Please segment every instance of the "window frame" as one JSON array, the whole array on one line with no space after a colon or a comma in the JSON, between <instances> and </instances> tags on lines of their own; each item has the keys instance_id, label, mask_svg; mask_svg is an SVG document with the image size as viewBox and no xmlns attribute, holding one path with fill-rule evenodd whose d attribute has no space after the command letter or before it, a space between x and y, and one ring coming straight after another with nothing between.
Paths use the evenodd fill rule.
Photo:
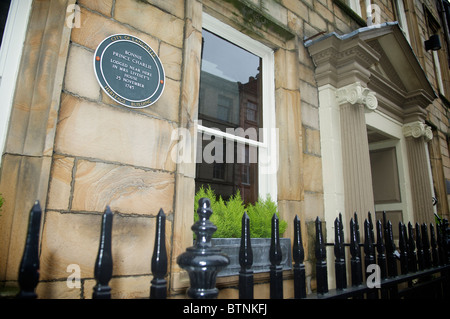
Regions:
<instances>
[{"instance_id":1,"label":"window frame","mask_svg":"<svg viewBox=\"0 0 450 319\"><path fill-rule=\"evenodd\" d=\"M2 155L5 150L6 141L9 123L16 84L27 28L32 5L32 0L12 0L10 5L0 50L0 95L2 98L2 105L0 108L0 148ZM2 156L0 156L0 166L2 161Z\"/></svg>"},{"instance_id":2,"label":"window frame","mask_svg":"<svg viewBox=\"0 0 450 319\"><path fill-rule=\"evenodd\" d=\"M202 134L213 135L224 139L251 146L257 147L258 151L258 196L265 197L268 195L275 200L277 199L277 183L276 179L278 164L278 154L277 150L278 142L275 113L275 66L274 51L270 48L246 35L206 13L204 11L202 15L203 22L201 27L218 35L228 41L260 57L262 61L262 124L259 137L263 141L258 141L238 136L212 128L206 127L197 122L197 131ZM271 167L276 167L275 171L271 169L261 170L262 163L265 165L270 162Z\"/></svg>"}]
</instances>

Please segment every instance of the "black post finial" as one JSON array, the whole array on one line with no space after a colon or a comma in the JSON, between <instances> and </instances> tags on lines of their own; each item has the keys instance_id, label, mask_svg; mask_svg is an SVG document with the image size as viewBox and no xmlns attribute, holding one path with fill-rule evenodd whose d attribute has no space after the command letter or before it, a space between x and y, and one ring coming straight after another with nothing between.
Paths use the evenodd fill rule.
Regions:
<instances>
[{"instance_id":1,"label":"black post finial","mask_svg":"<svg viewBox=\"0 0 450 319\"><path fill-rule=\"evenodd\" d=\"M364 222L364 242L365 264L367 270L368 265L375 264L375 249L373 235L373 229L371 229L371 224L367 218ZM369 276L366 272L366 278Z\"/></svg>"},{"instance_id":2,"label":"black post finial","mask_svg":"<svg viewBox=\"0 0 450 319\"><path fill-rule=\"evenodd\" d=\"M408 222L408 266L409 272L416 272L417 270L417 259L415 243L414 236L414 231L411 222Z\"/></svg>"},{"instance_id":3,"label":"black post finial","mask_svg":"<svg viewBox=\"0 0 450 319\"><path fill-rule=\"evenodd\" d=\"M271 243L269 253L269 259L271 264L270 269L270 299L283 299L283 287L282 268L281 264L282 258L282 253L279 235L279 221L278 216L274 213L272 220Z\"/></svg>"},{"instance_id":4,"label":"black post finial","mask_svg":"<svg viewBox=\"0 0 450 319\"><path fill-rule=\"evenodd\" d=\"M380 267L381 279L386 279L387 277L387 269L386 262L385 247L383 239L383 228L382 224L380 220L376 222L377 242L376 244L378 264Z\"/></svg>"},{"instance_id":5,"label":"black post finial","mask_svg":"<svg viewBox=\"0 0 450 319\"><path fill-rule=\"evenodd\" d=\"M342 241L341 230L341 226L339 218L336 218L334 223L335 233L335 242L334 246L335 260L335 265L336 289L341 290L345 288L344 285L345 279L344 275L346 271L345 267L345 263L343 254L343 250L344 242Z\"/></svg>"},{"instance_id":6,"label":"black post finial","mask_svg":"<svg viewBox=\"0 0 450 319\"><path fill-rule=\"evenodd\" d=\"M324 294L328 292L328 282L327 271L326 254L326 250L322 232L322 226L321 221L319 217L317 217L315 222L316 232L315 254L316 260L316 266L317 294Z\"/></svg>"},{"instance_id":7,"label":"black post finial","mask_svg":"<svg viewBox=\"0 0 450 319\"><path fill-rule=\"evenodd\" d=\"M35 292L39 279L39 270L40 266L39 257L39 241L41 218L42 212L39 201L36 201L30 212L27 232L26 241L22 258L20 265L18 278L20 289L20 291L16 298L25 299L36 299L37 295Z\"/></svg>"},{"instance_id":8,"label":"black post finial","mask_svg":"<svg viewBox=\"0 0 450 319\"><path fill-rule=\"evenodd\" d=\"M251 269L253 262L253 254L251 245L250 226L250 219L245 211L242 220L241 239L240 244L239 257L239 261L241 268L239 274L239 299L253 299L254 293L253 284L254 286L253 277L253 270Z\"/></svg>"},{"instance_id":9,"label":"black post finial","mask_svg":"<svg viewBox=\"0 0 450 319\"><path fill-rule=\"evenodd\" d=\"M294 298L297 299L306 298L306 282L305 265L303 264L305 255L302 240L300 220L296 214L294 221L294 234L293 253L294 267L293 265L294 273Z\"/></svg>"},{"instance_id":10,"label":"black post finial","mask_svg":"<svg viewBox=\"0 0 450 319\"><path fill-rule=\"evenodd\" d=\"M424 223L421 225L422 237L423 244L424 260L424 265L425 269L427 269L431 267L431 256L430 243L428 235L428 229L426 223Z\"/></svg>"},{"instance_id":11,"label":"black post finial","mask_svg":"<svg viewBox=\"0 0 450 319\"><path fill-rule=\"evenodd\" d=\"M199 207L197 211L199 219L191 228L196 235L196 241L194 246L190 247L183 253L177 257L177 262L181 268L185 269L188 273L190 278L190 287L187 292L188 296L195 299L203 299L216 298L218 295L218 289L215 287L217 274L221 269L225 267L231 262L227 255L221 253L220 249L212 246L211 240L213 233L218 229L209 219L212 213L210 200L202 197L199 201Z\"/></svg>"},{"instance_id":12,"label":"black post finial","mask_svg":"<svg viewBox=\"0 0 450 319\"><path fill-rule=\"evenodd\" d=\"M400 258L401 274L407 274L409 269L408 264L408 244L406 231L406 227L400 220L399 225L399 238Z\"/></svg>"},{"instance_id":13,"label":"black post finial","mask_svg":"<svg viewBox=\"0 0 450 319\"><path fill-rule=\"evenodd\" d=\"M350 228L351 234L350 238L351 240L350 244L351 260L351 268L352 282L352 286L358 286L362 284L362 270L361 257L359 244L358 237L357 224L352 217L350 221Z\"/></svg>"},{"instance_id":14,"label":"black post finial","mask_svg":"<svg viewBox=\"0 0 450 319\"><path fill-rule=\"evenodd\" d=\"M93 299L111 299L111 289L108 284L112 276L113 266L111 243L112 237L112 225L113 215L108 205L102 217L102 222L100 240L98 254L95 265L94 275L96 280L96 284L93 290Z\"/></svg>"},{"instance_id":15,"label":"black post finial","mask_svg":"<svg viewBox=\"0 0 450 319\"><path fill-rule=\"evenodd\" d=\"M435 229L433 224L430 224L431 251L432 255L433 266L435 267L439 266L439 258L437 242L436 237Z\"/></svg>"},{"instance_id":16,"label":"black post finial","mask_svg":"<svg viewBox=\"0 0 450 319\"><path fill-rule=\"evenodd\" d=\"M387 258L388 276L391 277L396 277L398 274L397 267L397 263L395 255L395 249L396 251L393 235L392 225L391 221L387 221L387 231L386 246Z\"/></svg>"},{"instance_id":17,"label":"black post finial","mask_svg":"<svg viewBox=\"0 0 450 319\"><path fill-rule=\"evenodd\" d=\"M418 269L420 270L424 270L425 268L424 254L423 247L423 243L421 234L421 230L419 224L416 222L415 226L416 230L416 243L417 251Z\"/></svg>"},{"instance_id":18,"label":"black post finial","mask_svg":"<svg viewBox=\"0 0 450 319\"><path fill-rule=\"evenodd\" d=\"M160 208L156 221L155 239L154 246L151 268L153 278L151 282L150 297L152 299L166 299L167 295L167 283L164 277L166 276L167 272L167 266L168 264L166 247L165 242L165 223L166 217L163 210Z\"/></svg>"}]
</instances>

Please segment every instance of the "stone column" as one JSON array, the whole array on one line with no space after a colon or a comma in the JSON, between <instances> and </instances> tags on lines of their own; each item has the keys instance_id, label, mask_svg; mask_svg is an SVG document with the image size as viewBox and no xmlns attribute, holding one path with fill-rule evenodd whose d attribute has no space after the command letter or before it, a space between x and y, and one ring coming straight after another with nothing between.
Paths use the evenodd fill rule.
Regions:
<instances>
[{"instance_id":1,"label":"stone column","mask_svg":"<svg viewBox=\"0 0 450 319\"><path fill-rule=\"evenodd\" d=\"M374 92L364 87L359 82L355 82L336 91L336 95L340 110L341 136L343 169L344 187L345 213L348 221L355 211L358 213L359 220L363 221L369 211L374 212L374 202L368 140L365 119L365 114L366 110L370 111L376 109L378 103Z\"/></svg>"},{"instance_id":2,"label":"stone column","mask_svg":"<svg viewBox=\"0 0 450 319\"><path fill-rule=\"evenodd\" d=\"M432 203L432 197L431 180L427 147L427 143L432 139L433 135L430 127L420 121L414 121L403 126L403 133L406 138L408 160L411 185L412 201L414 221L420 224L434 222L433 208Z\"/></svg>"}]
</instances>

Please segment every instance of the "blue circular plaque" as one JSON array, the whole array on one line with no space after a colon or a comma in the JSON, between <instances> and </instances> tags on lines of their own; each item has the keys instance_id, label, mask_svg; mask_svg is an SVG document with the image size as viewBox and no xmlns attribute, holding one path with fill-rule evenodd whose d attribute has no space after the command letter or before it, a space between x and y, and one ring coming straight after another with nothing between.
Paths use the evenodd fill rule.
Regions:
<instances>
[{"instance_id":1,"label":"blue circular plaque","mask_svg":"<svg viewBox=\"0 0 450 319\"><path fill-rule=\"evenodd\" d=\"M151 47L139 38L125 34L117 34L104 39L97 48L94 55L94 68L97 79L102 88L112 99L121 104L131 108L144 108L150 106L158 100L164 90L165 82L165 75L162 63Z\"/></svg>"}]
</instances>

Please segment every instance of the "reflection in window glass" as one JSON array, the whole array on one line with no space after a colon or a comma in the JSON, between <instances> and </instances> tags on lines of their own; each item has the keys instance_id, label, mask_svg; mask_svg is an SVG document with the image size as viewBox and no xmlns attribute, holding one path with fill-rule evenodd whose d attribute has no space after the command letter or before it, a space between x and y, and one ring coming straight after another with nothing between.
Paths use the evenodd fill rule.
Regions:
<instances>
[{"instance_id":1,"label":"reflection in window glass","mask_svg":"<svg viewBox=\"0 0 450 319\"><path fill-rule=\"evenodd\" d=\"M262 97L261 93L262 63L261 58L204 29L202 33L203 39L200 85L199 111L198 118L201 125L210 128L214 128L224 132L249 139L258 141L258 130L262 124ZM210 185L217 194L227 199L239 190L245 203L256 202L258 194L258 182L257 147L235 142L232 138L225 139L199 134L197 156L198 160L196 172L196 191L202 186ZM213 155L213 161L209 160L207 155Z\"/></svg>"}]
</instances>

